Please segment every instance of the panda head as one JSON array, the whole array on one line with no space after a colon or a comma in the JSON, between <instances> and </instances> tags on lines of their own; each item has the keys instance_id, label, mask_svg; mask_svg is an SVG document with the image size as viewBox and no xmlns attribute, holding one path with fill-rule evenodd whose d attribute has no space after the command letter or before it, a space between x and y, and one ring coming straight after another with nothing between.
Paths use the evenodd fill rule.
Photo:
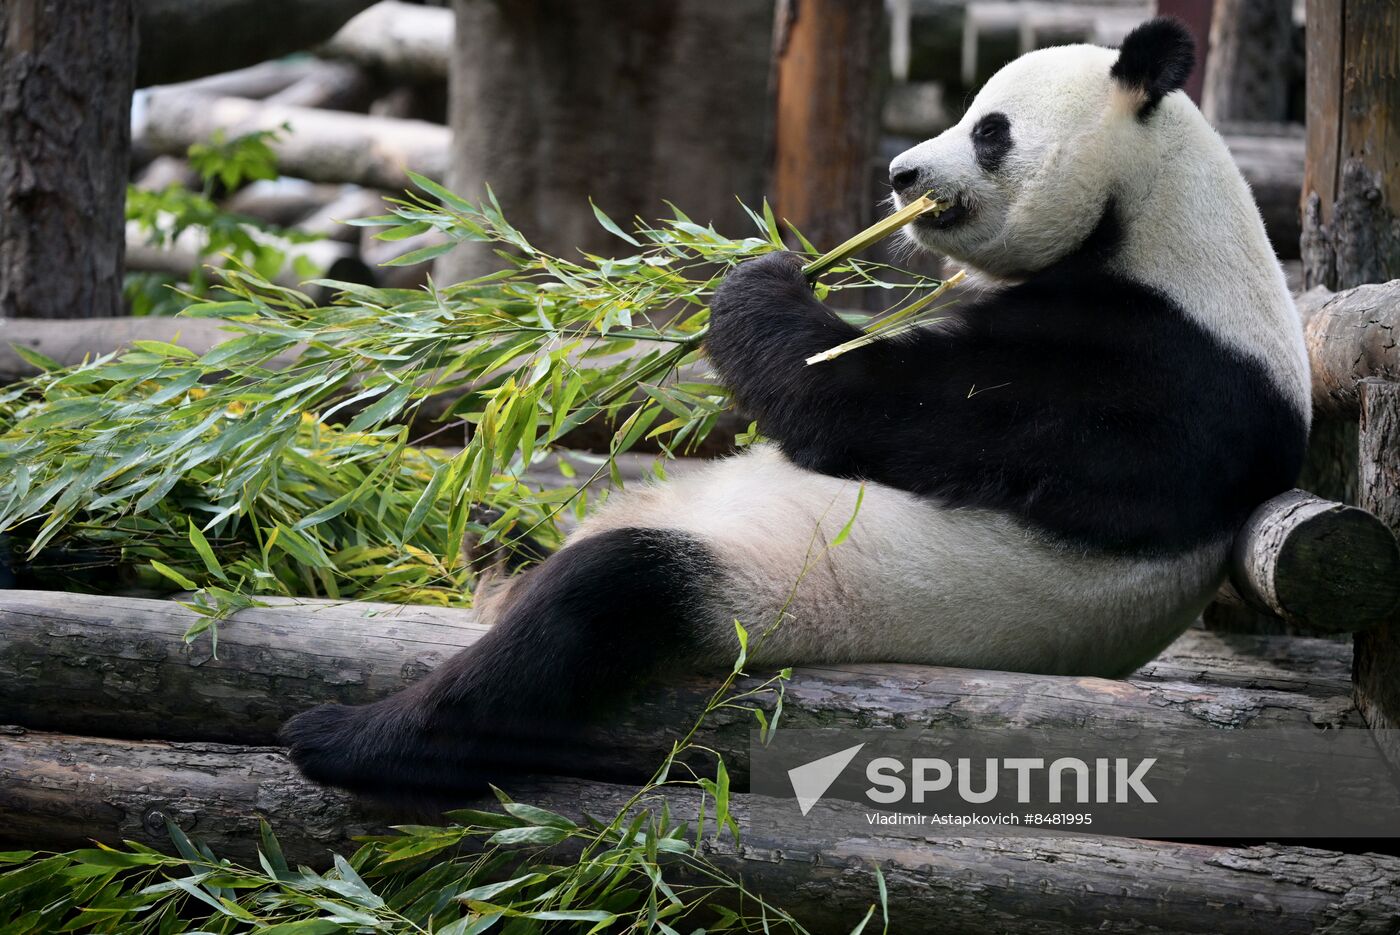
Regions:
<instances>
[{"instance_id":1,"label":"panda head","mask_svg":"<svg viewBox=\"0 0 1400 935\"><path fill-rule=\"evenodd\" d=\"M891 163L890 176L897 207L930 192L953 205L940 215L920 218L907 231L915 242L998 277L1018 277L1040 270L1077 249L1095 229L1111 201L1153 175L1156 161L1187 156L1164 144L1163 124L1183 117L1201 119L1184 94L1177 94L1194 66L1194 43L1178 21L1158 17L1139 26L1128 35L1119 51L1084 44L1044 49L1025 54L1000 70L981 90L958 125L900 155Z\"/></svg>"}]
</instances>

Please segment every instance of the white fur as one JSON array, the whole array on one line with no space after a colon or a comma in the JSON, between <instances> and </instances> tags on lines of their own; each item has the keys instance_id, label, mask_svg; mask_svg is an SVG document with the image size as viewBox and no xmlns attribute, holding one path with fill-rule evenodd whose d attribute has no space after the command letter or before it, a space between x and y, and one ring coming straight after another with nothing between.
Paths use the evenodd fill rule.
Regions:
<instances>
[{"instance_id":1,"label":"white fur","mask_svg":"<svg viewBox=\"0 0 1400 935\"><path fill-rule=\"evenodd\" d=\"M778 663L895 661L1074 674L1120 675L1152 657L1199 614L1222 578L1229 542L1218 541L1172 559L1110 558L1054 544L1007 516L985 511L947 509L903 491L868 482L847 542L826 548L854 513L859 484L801 470L769 447L698 469L672 482L618 495L576 532L575 540L621 525L672 528L692 533L717 551L726 568L725 601L713 619L715 655L733 654L732 617L757 634L786 612L787 618L755 657ZM918 231L918 239L996 279L1015 279L1063 257L1089 234L1109 194L1117 198L1126 233L1120 272L1164 291L1228 346L1263 362L1283 393L1308 413L1308 376L1300 325L1248 190L1220 139L1182 93L1169 94L1146 124L1135 117L1142 96L1121 89L1108 75L1117 53L1090 45L1031 52L993 77L958 126L900 156L897 167L921 167L940 195L958 194L974 208L967 222L946 232ZM992 110L1008 114L1014 146L999 172L989 176L976 165L969 132L979 118Z\"/></svg>"},{"instance_id":2,"label":"white fur","mask_svg":"<svg viewBox=\"0 0 1400 935\"><path fill-rule=\"evenodd\" d=\"M1150 659L1195 619L1220 583L1227 543L1217 543L1175 560L1107 559L1049 543L1005 516L981 510L947 510L913 494L867 482L858 512L855 503L863 485L798 469L774 448L764 446L689 472L666 483L647 486L616 496L580 527L571 541L623 526L671 528L694 534L717 552L726 567L725 600L713 619L716 659L734 656L734 618L757 636L786 612L786 618L754 657L756 661L783 664L892 661L1052 673L1119 675ZM854 515L850 538L833 548L828 545Z\"/></svg>"}]
</instances>

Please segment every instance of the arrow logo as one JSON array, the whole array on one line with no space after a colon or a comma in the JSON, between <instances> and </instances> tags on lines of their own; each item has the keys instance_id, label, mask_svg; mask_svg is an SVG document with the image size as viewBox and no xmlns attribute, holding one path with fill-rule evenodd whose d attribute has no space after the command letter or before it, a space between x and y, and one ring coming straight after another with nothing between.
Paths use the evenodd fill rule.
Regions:
<instances>
[{"instance_id":1,"label":"arrow logo","mask_svg":"<svg viewBox=\"0 0 1400 935\"><path fill-rule=\"evenodd\" d=\"M802 815L808 814L865 744L861 743L789 770L788 774Z\"/></svg>"}]
</instances>

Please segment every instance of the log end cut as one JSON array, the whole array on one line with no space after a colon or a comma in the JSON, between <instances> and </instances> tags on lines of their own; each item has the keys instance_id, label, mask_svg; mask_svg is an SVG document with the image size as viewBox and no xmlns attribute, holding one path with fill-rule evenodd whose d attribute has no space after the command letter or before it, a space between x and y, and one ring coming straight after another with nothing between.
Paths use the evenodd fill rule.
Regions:
<instances>
[{"instance_id":1,"label":"log end cut","mask_svg":"<svg viewBox=\"0 0 1400 935\"><path fill-rule=\"evenodd\" d=\"M1386 524L1369 512L1295 490L1274 498L1255 511L1236 540L1231 582L1247 604L1288 621L1335 632L1361 630L1385 620L1400 607L1400 546Z\"/></svg>"}]
</instances>

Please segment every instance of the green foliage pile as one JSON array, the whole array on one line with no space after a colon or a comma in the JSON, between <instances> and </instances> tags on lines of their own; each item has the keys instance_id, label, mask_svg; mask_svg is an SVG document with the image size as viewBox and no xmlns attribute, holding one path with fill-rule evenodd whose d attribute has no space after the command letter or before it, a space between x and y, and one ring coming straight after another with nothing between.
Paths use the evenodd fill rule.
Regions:
<instances>
[{"instance_id":1,"label":"green foliage pile","mask_svg":"<svg viewBox=\"0 0 1400 935\"><path fill-rule=\"evenodd\" d=\"M0 391L0 524L32 561L56 554L77 565L112 565L164 576L173 586L202 589L194 605L213 618L269 594L448 603L468 601L473 577L459 546L469 532L495 550L525 531L547 544L558 540L562 511L586 509L581 484L541 490L526 483L524 473L568 432L590 419L612 419L611 457L649 438L671 455L701 442L728 404L722 388L708 381L674 381L676 369L698 358L712 293L729 265L784 246L771 211L750 212L758 234L732 240L676 211L671 219L626 231L595 208L599 222L637 252L621 258L552 256L538 250L505 219L494 199L474 205L424 178L414 178L424 194L391 201L391 213L355 223L383 228L376 236L396 241L437 229L446 242L397 258L396 265L427 261L465 240L496 243L507 269L451 286L400 291L316 280L340 292L326 307L245 267L224 272L227 300L195 302L182 315L221 320L236 335L200 356L172 344L139 340L128 350L67 369L21 349L45 373ZM413 447L407 426L423 401L445 393L455 398L442 418L469 426L469 442L454 456ZM845 260L818 289L910 290L883 266Z\"/></svg>"}]
</instances>

